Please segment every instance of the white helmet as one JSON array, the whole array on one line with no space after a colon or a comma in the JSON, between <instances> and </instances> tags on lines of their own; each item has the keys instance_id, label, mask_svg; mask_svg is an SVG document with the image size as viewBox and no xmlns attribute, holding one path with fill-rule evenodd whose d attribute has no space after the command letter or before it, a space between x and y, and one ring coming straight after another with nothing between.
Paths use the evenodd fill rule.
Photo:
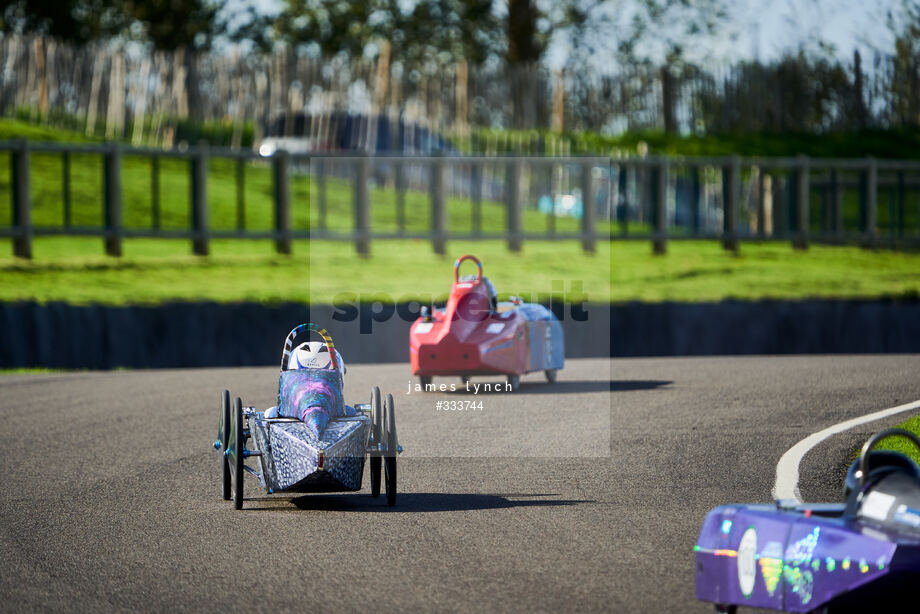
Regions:
<instances>
[{"instance_id":1,"label":"white helmet","mask_svg":"<svg viewBox=\"0 0 920 614\"><path fill-rule=\"evenodd\" d=\"M301 343L291 352L288 363L288 369L292 370L309 368L326 369L331 368L331 361L327 347L325 342L313 341ZM340 353L335 350L339 370L343 377L346 371L345 365Z\"/></svg>"}]
</instances>

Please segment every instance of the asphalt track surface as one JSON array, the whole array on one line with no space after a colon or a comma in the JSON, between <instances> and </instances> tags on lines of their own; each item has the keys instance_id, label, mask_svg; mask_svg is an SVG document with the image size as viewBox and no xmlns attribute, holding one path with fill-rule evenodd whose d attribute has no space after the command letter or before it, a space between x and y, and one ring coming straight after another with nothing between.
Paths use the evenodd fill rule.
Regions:
<instances>
[{"instance_id":1,"label":"asphalt track surface","mask_svg":"<svg viewBox=\"0 0 920 614\"><path fill-rule=\"evenodd\" d=\"M396 394L400 440L407 451L399 460L400 497L395 509L363 492L337 495L269 496L247 475L246 509L238 512L220 498L217 456L212 448L220 389L227 387L247 403L263 407L271 402L277 375L272 368L19 375L0 377L0 456L0 595L2 611L156 611L319 610L333 612L363 609L418 611L712 611L693 599L693 546L702 518L711 507L730 501L769 501L776 463L783 452L805 436L830 424L920 398L920 355L571 360L554 387L528 375L519 393L482 395L484 409L477 413L435 411L435 400L472 395L404 394L409 380L406 365L351 365L346 397L374 383ZM804 457L801 488L805 500L835 500L851 449L884 422L828 440ZM587 444L555 458L531 457L557 415ZM478 454L454 456L471 439ZM438 456L439 439L453 452ZM518 438L526 444L502 454ZM515 419L491 423L504 412ZM522 406L533 422L521 419Z\"/></svg>"}]
</instances>

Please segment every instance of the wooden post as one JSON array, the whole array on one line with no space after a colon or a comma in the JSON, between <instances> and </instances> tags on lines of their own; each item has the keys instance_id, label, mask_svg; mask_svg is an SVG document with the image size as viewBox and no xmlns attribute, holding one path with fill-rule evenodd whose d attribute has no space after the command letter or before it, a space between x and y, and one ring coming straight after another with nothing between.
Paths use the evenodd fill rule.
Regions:
<instances>
[{"instance_id":1,"label":"wooden post","mask_svg":"<svg viewBox=\"0 0 920 614\"><path fill-rule=\"evenodd\" d=\"M29 178L29 149L27 140L21 140L16 148L11 151L11 195L12 225L16 230L16 234L13 239L13 256L21 258L32 259L32 237L33 233L31 213L31 204Z\"/></svg>"},{"instance_id":2,"label":"wooden post","mask_svg":"<svg viewBox=\"0 0 920 614\"><path fill-rule=\"evenodd\" d=\"M71 180L71 175L70 152L65 150L62 154L62 179L63 219L63 224L65 228L70 228L72 221L72 203Z\"/></svg>"},{"instance_id":3,"label":"wooden post","mask_svg":"<svg viewBox=\"0 0 920 614\"><path fill-rule=\"evenodd\" d=\"M192 247L193 255L207 256L209 252L208 229L207 176L208 155L206 142L201 141L191 158L191 205Z\"/></svg>"},{"instance_id":4,"label":"wooden post","mask_svg":"<svg viewBox=\"0 0 920 614\"><path fill-rule=\"evenodd\" d=\"M793 239L793 248L803 250L808 248L810 223L810 175L808 159L805 155L797 155L796 194L797 216L797 232Z\"/></svg>"},{"instance_id":5,"label":"wooden post","mask_svg":"<svg viewBox=\"0 0 920 614\"><path fill-rule=\"evenodd\" d=\"M245 165L246 161L243 157L239 157L236 161L235 175L236 183L236 224L238 232L243 233L245 230Z\"/></svg>"},{"instance_id":6,"label":"wooden post","mask_svg":"<svg viewBox=\"0 0 920 614\"><path fill-rule=\"evenodd\" d=\"M276 240L276 251L281 254L290 255L292 250L289 185L288 178L288 155L286 151L282 150L277 152L272 156L273 168L274 208L274 221Z\"/></svg>"},{"instance_id":7,"label":"wooden post","mask_svg":"<svg viewBox=\"0 0 920 614\"><path fill-rule=\"evenodd\" d=\"M326 213L327 211L327 194L326 183L327 163L325 159L321 158L316 158L314 162L317 168L317 177L319 220L318 218L320 232L324 234L327 229Z\"/></svg>"},{"instance_id":8,"label":"wooden post","mask_svg":"<svg viewBox=\"0 0 920 614\"><path fill-rule=\"evenodd\" d=\"M506 189L507 207L506 222L508 247L511 252L519 252L522 248L521 219L522 198L521 189L521 162L515 159L508 162L506 172Z\"/></svg>"},{"instance_id":9,"label":"wooden post","mask_svg":"<svg viewBox=\"0 0 920 614\"><path fill-rule=\"evenodd\" d=\"M723 247L727 250L737 252L739 248L739 242L737 232L737 226L740 184L740 160L736 154L723 169L723 203L724 207L723 218Z\"/></svg>"},{"instance_id":10,"label":"wooden post","mask_svg":"<svg viewBox=\"0 0 920 614\"><path fill-rule=\"evenodd\" d=\"M757 182L756 195L757 217L757 236L762 239L766 237L766 228L767 226L766 219L765 175L763 167L757 167Z\"/></svg>"},{"instance_id":11,"label":"wooden post","mask_svg":"<svg viewBox=\"0 0 920 614\"><path fill-rule=\"evenodd\" d=\"M105 235L104 242L106 254L117 258L122 255L121 220L121 189L120 180L121 162L120 148L117 142L109 145L104 156L104 219Z\"/></svg>"},{"instance_id":12,"label":"wooden post","mask_svg":"<svg viewBox=\"0 0 920 614\"><path fill-rule=\"evenodd\" d=\"M628 189L628 167L621 163L618 167L618 201L620 228L621 235L624 237L628 236L629 212Z\"/></svg>"},{"instance_id":13,"label":"wooden post","mask_svg":"<svg viewBox=\"0 0 920 614\"><path fill-rule=\"evenodd\" d=\"M695 236L699 234L701 219L700 211L702 186L700 168L697 164L691 167L691 222L692 234Z\"/></svg>"},{"instance_id":14,"label":"wooden post","mask_svg":"<svg viewBox=\"0 0 920 614\"><path fill-rule=\"evenodd\" d=\"M471 166L471 187L472 209L472 231L475 237L481 235L482 225L482 167L481 163L474 161Z\"/></svg>"},{"instance_id":15,"label":"wooden post","mask_svg":"<svg viewBox=\"0 0 920 614\"><path fill-rule=\"evenodd\" d=\"M394 181L396 192L396 209L397 229L399 234L404 234L406 227L405 207L406 191L406 183L404 163L398 159L394 164L394 170L395 176Z\"/></svg>"},{"instance_id":16,"label":"wooden post","mask_svg":"<svg viewBox=\"0 0 920 614\"><path fill-rule=\"evenodd\" d=\"M356 249L358 254L362 256L368 256L370 252L370 214L368 188L368 163L364 156L355 161L355 181L353 190L356 240Z\"/></svg>"},{"instance_id":17,"label":"wooden post","mask_svg":"<svg viewBox=\"0 0 920 614\"><path fill-rule=\"evenodd\" d=\"M431 219L431 229L434 252L439 255L446 255L446 221L445 198L445 169L443 160L437 157L430 160L430 185Z\"/></svg>"},{"instance_id":18,"label":"wooden post","mask_svg":"<svg viewBox=\"0 0 920 614\"><path fill-rule=\"evenodd\" d=\"M155 155L151 157L151 187L152 209L152 227L154 231L160 230L160 192L159 169L159 157Z\"/></svg>"},{"instance_id":19,"label":"wooden post","mask_svg":"<svg viewBox=\"0 0 920 614\"><path fill-rule=\"evenodd\" d=\"M839 181L839 174L837 169L831 170L831 217L832 231L835 241L841 242L843 239L844 228L843 217L843 192L840 188Z\"/></svg>"},{"instance_id":20,"label":"wooden post","mask_svg":"<svg viewBox=\"0 0 920 614\"><path fill-rule=\"evenodd\" d=\"M595 210L593 176L594 163L586 161L582 163L581 181L582 203L582 218L581 222L582 244L583 250L587 253L594 253L596 248L595 229Z\"/></svg>"},{"instance_id":21,"label":"wooden post","mask_svg":"<svg viewBox=\"0 0 920 614\"><path fill-rule=\"evenodd\" d=\"M653 219L654 223L653 238L653 254L665 254L667 250L667 205L668 163L666 159L662 158L657 165L653 166L651 170L651 185L653 192Z\"/></svg>"},{"instance_id":22,"label":"wooden post","mask_svg":"<svg viewBox=\"0 0 920 614\"><path fill-rule=\"evenodd\" d=\"M662 97L662 113L665 132L668 134L673 134L677 132L674 110L674 96L673 77L667 65L661 67L660 74Z\"/></svg>"},{"instance_id":23,"label":"wooden post","mask_svg":"<svg viewBox=\"0 0 920 614\"><path fill-rule=\"evenodd\" d=\"M865 246L872 249L876 249L878 240L877 225L877 164L874 158L867 159L865 190L865 225L863 230L864 236Z\"/></svg>"}]
</instances>

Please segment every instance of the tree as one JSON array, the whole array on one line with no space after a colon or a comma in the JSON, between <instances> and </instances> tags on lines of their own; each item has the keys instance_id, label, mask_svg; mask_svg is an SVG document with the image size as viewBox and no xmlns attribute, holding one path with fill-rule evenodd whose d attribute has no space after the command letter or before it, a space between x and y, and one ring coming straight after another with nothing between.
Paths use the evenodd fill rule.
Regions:
<instances>
[{"instance_id":1,"label":"tree","mask_svg":"<svg viewBox=\"0 0 920 614\"><path fill-rule=\"evenodd\" d=\"M149 42L157 49L206 48L220 31L217 16L220 6L215 0L0 0L0 29L7 32L39 34L79 44L121 36Z\"/></svg>"},{"instance_id":2,"label":"tree","mask_svg":"<svg viewBox=\"0 0 920 614\"><path fill-rule=\"evenodd\" d=\"M0 31L22 34L38 34L80 44L112 36L123 31L128 23L119 0L0 0Z\"/></svg>"},{"instance_id":3,"label":"tree","mask_svg":"<svg viewBox=\"0 0 920 614\"><path fill-rule=\"evenodd\" d=\"M220 7L216 2L209 0L123 0L123 11L129 19L143 30L142 38L158 49L170 50L179 48L196 49L203 49L210 46L215 36L219 34L217 15Z\"/></svg>"},{"instance_id":4,"label":"tree","mask_svg":"<svg viewBox=\"0 0 920 614\"><path fill-rule=\"evenodd\" d=\"M892 102L889 121L897 125L906 126L920 126L920 0L902 0L901 5L887 14L888 26L894 36L894 52L892 58L892 69L889 78Z\"/></svg>"}]
</instances>

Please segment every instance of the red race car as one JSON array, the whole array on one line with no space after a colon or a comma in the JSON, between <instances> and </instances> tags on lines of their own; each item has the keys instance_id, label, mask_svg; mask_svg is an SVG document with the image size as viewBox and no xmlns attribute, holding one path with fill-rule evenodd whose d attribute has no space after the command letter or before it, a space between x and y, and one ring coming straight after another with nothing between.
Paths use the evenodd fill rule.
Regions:
<instances>
[{"instance_id":1,"label":"red race car","mask_svg":"<svg viewBox=\"0 0 920 614\"><path fill-rule=\"evenodd\" d=\"M424 308L410 330L410 356L413 375L418 375L423 390L431 390L432 376L459 376L465 385L473 375L503 375L507 377L506 389L517 390L522 374L543 370L549 382L555 382L557 371L564 366L564 342L561 324L551 310L539 304L527 303L513 296L509 302L498 302L495 287L482 273L482 263L472 255L464 255L454 263L454 281L446 307L432 310ZM460 264L467 260L473 261L478 267L476 275L459 276Z\"/></svg>"}]
</instances>

